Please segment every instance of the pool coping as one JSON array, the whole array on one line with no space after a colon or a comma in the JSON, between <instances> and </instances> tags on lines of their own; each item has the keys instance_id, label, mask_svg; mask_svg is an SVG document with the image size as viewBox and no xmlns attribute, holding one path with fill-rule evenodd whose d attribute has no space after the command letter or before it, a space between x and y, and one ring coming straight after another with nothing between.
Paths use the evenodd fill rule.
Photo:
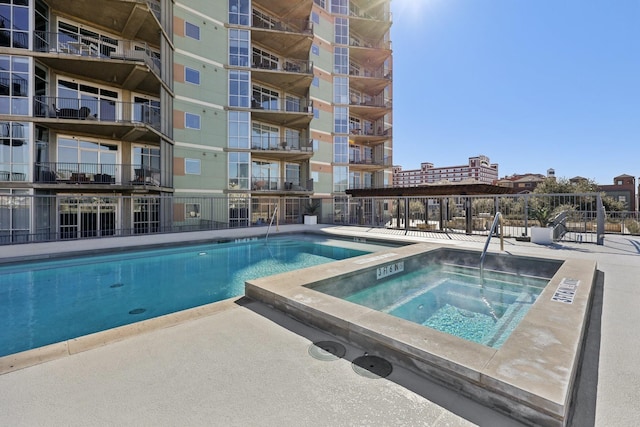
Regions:
<instances>
[{"instance_id":1,"label":"pool coping","mask_svg":"<svg viewBox=\"0 0 640 427\"><path fill-rule=\"evenodd\" d=\"M245 296L280 310L303 322L366 348L370 354L377 354L420 374L436 380L492 408L530 425L563 426L568 422L575 378L577 374L596 275L596 262L563 257L546 257L564 262L516 329L499 349L490 348L428 328L310 289L308 285L340 276L347 275L376 266L383 266L408 257L442 248L438 243L418 243L319 266L249 281L245 285ZM564 279L576 279L580 282L571 304L551 300Z\"/></svg>"},{"instance_id":2,"label":"pool coping","mask_svg":"<svg viewBox=\"0 0 640 427\"><path fill-rule=\"evenodd\" d=\"M224 300L148 319L63 341L24 351L0 357L0 375L8 373L72 355L123 340L129 337L173 326L228 310L238 306L238 302L245 296L238 296Z\"/></svg>"}]
</instances>

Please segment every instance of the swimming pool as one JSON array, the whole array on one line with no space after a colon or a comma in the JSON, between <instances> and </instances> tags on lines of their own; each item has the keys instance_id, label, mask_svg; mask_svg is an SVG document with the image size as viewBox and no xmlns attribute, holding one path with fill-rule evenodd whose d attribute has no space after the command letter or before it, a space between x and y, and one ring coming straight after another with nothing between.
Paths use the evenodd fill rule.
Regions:
<instances>
[{"instance_id":1,"label":"swimming pool","mask_svg":"<svg viewBox=\"0 0 640 427\"><path fill-rule=\"evenodd\" d=\"M253 238L186 246L87 257L25 263L0 267L0 345L0 356L11 354L222 300L244 294L244 281L364 254L396 245L351 241L305 234L285 237L273 237L268 240Z\"/></svg>"}]
</instances>

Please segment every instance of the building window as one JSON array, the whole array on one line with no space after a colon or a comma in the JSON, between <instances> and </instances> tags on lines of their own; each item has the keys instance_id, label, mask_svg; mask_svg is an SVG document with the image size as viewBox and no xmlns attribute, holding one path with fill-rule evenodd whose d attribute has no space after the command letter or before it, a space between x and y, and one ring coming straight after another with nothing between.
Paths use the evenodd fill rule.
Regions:
<instances>
[{"instance_id":1,"label":"building window","mask_svg":"<svg viewBox=\"0 0 640 427\"><path fill-rule=\"evenodd\" d=\"M252 52L252 66L255 68L266 69L271 70L275 70L279 68L279 58L275 55L256 47L253 47Z\"/></svg>"},{"instance_id":2,"label":"building window","mask_svg":"<svg viewBox=\"0 0 640 427\"><path fill-rule=\"evenodd\" d=\"M334 132L337 133L348 134L348 107L334 107Z\"/></svg>"},{"instance_id":3,"label":"building window","mask_svg":"<svg viewBox=\"0 0 640 427\"><path fill-rule=\"evenodd\" d=\"M349 45L349 30L348 19L344 18L336 17L334 27L335 34L334 35L336 44Z\"/></svg>"},{"instance_id":4,"label":"building window","mask_svg":"<svg viewBox=\"0 0 640 427\"><path fill-rule=\"evenodd\" d=\"M229 29L229 64L232 66L245 67L249 67L249 31L245 30Z\"/></svg>"},{"instance_id":5,"label":"building window","mask_svg":"<svg viewBox=\"0 0 640 427\"><path fill-rule=\"evenodd\" d=\"M331 13L347 15L348 13L348 0L331 0Z\"/></svg>"},{"instance_id":6,"label":"building window","mask_svg":"<svg viewBox=\"0 0 640 427\"><path fill-rule=\"evenodd\" d=\"M144 197L142 198L135 198L133 202L133 220L134 234L144 234L157 232L159 230L160 222L160 199L153 197Z\"/></svg>"},{"instance_id":7,"label":"building window","mask_svg":"<svg viewBox=\"0 0 640 427\"><path fill-rule=\"evenodd\" d=\"M249 148L249 112L234 111L230 111L228 115L228 126L229 130L228 143L230 148Z\"/></svg>"},{"instance_id":8,"label":"building window","mask_svg":"<svg viewBox=\"0 0 640 427\"><path fill-rule=\"evenodd\" d=\"M57 97L55 105L50 106L55 109L58 118L81 119L92 117L102 121L115 121L121 118L121 107L118 102L119 94L113 90L79 82L59 80L57 87Z\"/></svg>"},{"instance_id":9,"label":"building window","mask_svg":"<svg viewBox=\"0 0 640 427\"><path fill-rule=\"evenodd\" d=\"M319 119L320 117L320 109L314 108L313 111L314 117L315 119Z\"/></svg>"},{"instance_id":10,"label":"building window","mask_svg":"<svg viewBox=\"0 0 640 427\"><path fill-rule=\"evenodd\" d=\"M187 21L185 21L185 34L186 36L196 40L200 40L200 27Z\"/></svg>"},{"instance_id":11,"label":"building window","mask_svg":"<svg viewBox=\"0 0 640 427\"><path fill-rule=\"evenodd\" d=\"M312 85L315 87L319 87L319 78L316 76L315 75L312 81Z\"/></svg>"},{"instance_id":12,"label":"building window","mask_svg":"<svg viewBox=\"0 0 640 427\"><path fill-rule=\"evenodd\" d=\"M334 103L339 104L349 104L349 99L348 95L349 93L349 82L347 77L334 77Z\"/></svg>"},{"instance_id":13,"label":"building window","mask_svg":"<svg viewBox=\"0 0 640 427\"><path fill-rule=\"evenodd\" d=\"M7 122L0 122L0 139L2 143L0 145L0 181L27 181L29 168L29 131L30 127L29 123Z\"/></svg>"},{"instance_id":14,"label":"building window","mask_svg":"<svg viewBox=\"0 0 640 427\"><path fill-rule=\"evenodd\" d=\"M192 129L199 130L201 125L200 119L201 119L200 115L189 113L185 113L185 127L189 129Z\"/></svg>"},{"instance_id":15,"label":"building window","mask_svg":"<svg viewBox=\"0 0 640 427\"><path fill-rule=\"evenodd\" d=\"M29 115L29 59L25 57L0 55L0 114L25 115Z\"/></svg>"},{"instance_id":16,"label":"building window","mask_svg":"<svg viewBox=\"0 0 640 427\"><path fill-rule=\"evenodd\" d=\"M313 23L317 24L321 23L320 22L319 14L316 12L312 12L311 15L311 19Z\"/></svg>"},{"instance_id":17,"label":"building window","mask_svg":"<svg viewBox=\"0 0 640 427\"><path fill-rule=\"evenodd\" d=\"M200 84L200 72L197 70L191 68L185 67L185 81L193 84L198 85Z\"/></svg>"},{"instance_id":18,"label":"building window","mask_svg":"<svg viewBox=\"0 0 640 427\"><path fill-rule=\"evenodd\" d=\"M320 51L319 50L319 46L315 44L312 44L311 49L311 53L314 55L319 56Z\"/></svg>"},{"instance_id":19,"label":"building window","mask_svg":"<svg viewBox=\"0 0 640 427\"><path fill-rule=\"evenodd\" d=\"M29 232L32 201L30 197L24 197L29 195L29 190L7 189L0 189L0 194L4 201L0 206L0 218L3 218L0 222L0 242L5 243L16 243L20 242L24 243L29 241Z\"/></svg>"},{"instance_id":20,"label":"building window","mask_svg":"<svg viewBox=\"0 0 640 427\"><path fill-rule=\"evenodd\" d=\"M25 0L3 0L0 5L0 46L27 49L29 48L29 2Z\"/></svg>"},{"instance_id":21,"label":"building window","mask_svg":"<svg viewBox=\"0 0 640 427\"><path fill-rule=\"evenodd\" d=\"M347 163L349 159L348 158L349 154L348 145L348 138L345 136L335 136L333 144L334 152L334 157L333 161L336 163Z\"/></svg>"},{"instance_id":22,"label":"building window","mask_svg":"<svg viewBox=\"0 0 640 427\"><path fill-rule=\"evenodd\" d=\"M249 4L249 0L229 0L229 23L237 25L250 25Z\"/></svg>"},{"instance_id":23,"label":"building window","mask_svg":"<svg viewBox=\"0 0 640 427\"><path fill-rule=\"evenodd\" d=\"M334 47L334 73L339 74L348 74L349 70L349 49L345 47Z\"/></svg>"},{"instance_id":24,"label":"building window","mask_svg":"<svg viewBox=\"0 0 640 427\"><path fill-rule=\"evenodd\" d=\"M325 0L314 0L314 3L319 6L323 9L327 8L326 7Z\"/></svg>"},{"instance_id":25,"label":"building window","mask_svg":"<svg viewBox=\"0 0 640 427\"><path fill-rule=\"evenodd\" d=\"M260 123L254 122L252 125L252 132L251 143L252 149L259 149L266 150L279 148L280 144L280 137L279 128Z\"/></svg>"},{"instance_id":26,"label":"building window","mask_svg":"<svg viewBox=\"0 0 640 427\"><path fill-rule=\"evenodd\" d=\"M249 190L249 153L230 152L228 157L229 189Z\"/></svg>"},{"instance_id":27,"label":"building window","mask_svg":"<svg viewBox=\"0 0 640 427\"><path fill-rule=\"evenodd\" d=\"M229 71L229 105L236 107L249 107L249 73L242 71Z\"/></svg>"},{"instance_id":28,"label":"building window","mask_svg":"<svg viewBox=\"0 0 640 427\"><path fill-rule=\"evenodd\" d=\"M271 90L260 86L254 85L252 95L252 108L258 108L268 110L281 110L280 101L280 94L276 91Z\"/></svg>"},{"instance_id":29,"label":"building window","mask_svg":"<svg viewBox=\"0 0 640 427\"><path fill-rule=\"evenodd\" d=\"M333 166L333 192L346 192L348 185L348 167L344 166Z\"/></svg>"},{"instance_id":30,"label":"building window","mask_svg":"<svg viewBox=\"0 0 640 427\"><path fill-rule=\"evenodd\" d=\"M195 159L185 158L185 174L198 175L202 174L201 173L201 160L199 159Z\"/></svg>"}]
</instances>

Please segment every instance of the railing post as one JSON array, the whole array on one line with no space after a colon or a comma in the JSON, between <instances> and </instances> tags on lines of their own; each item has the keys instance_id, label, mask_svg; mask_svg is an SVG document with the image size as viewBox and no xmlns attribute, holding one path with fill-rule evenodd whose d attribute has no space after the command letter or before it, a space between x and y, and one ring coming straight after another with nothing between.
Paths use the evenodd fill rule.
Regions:
<instances>
[{"instance_id":1,"label":"railing post","mask_svg":"<svg viewBox=\"0 0 640 427\"><path fill-rule=\"evenodd\" d=\"M597 245L604 245L605 229L605 209L602 200L601 194L597 194L597 228L596 232L597 238Z\"/></svg>"}]
</instances>

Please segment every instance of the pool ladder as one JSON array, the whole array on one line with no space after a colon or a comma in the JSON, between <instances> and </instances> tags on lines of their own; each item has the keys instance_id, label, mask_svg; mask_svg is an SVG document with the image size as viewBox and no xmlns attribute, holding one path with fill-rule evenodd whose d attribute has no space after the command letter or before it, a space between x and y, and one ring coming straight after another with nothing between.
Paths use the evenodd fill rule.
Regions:
<instances>
[{"instance_id":1,"label":"pool ladder","mask_svg":"<svg viewBox=\"0 0 640 427\"><path fill-rule=\"evenodd\" d=\"M502 220L502 216L501 212L497 212L494 218L489 234L485 243L483 251L480 258L480 264L479 271L481 286L481 298L483 302L487 307L493 319L497 322L498 318L496 313L489 300L485 297L484 292L484 262L490 241L495 231L498 223L500 227L500 231L499 235L500 239L500 250L504 251L503 229Z\"/></svg>"},{"instance_id":2,"label":"pool ladder","mask_svg":"<svg viewBox=\"0 0 640 427\"><path fill-rule=\"evenodd\" d=\"M274 211L269 224L265 239L265 244L267 240L268 239L271 227L276 217L277 212L278 208L279 207L275 206Z\"/></svg>"}]
</instances>

